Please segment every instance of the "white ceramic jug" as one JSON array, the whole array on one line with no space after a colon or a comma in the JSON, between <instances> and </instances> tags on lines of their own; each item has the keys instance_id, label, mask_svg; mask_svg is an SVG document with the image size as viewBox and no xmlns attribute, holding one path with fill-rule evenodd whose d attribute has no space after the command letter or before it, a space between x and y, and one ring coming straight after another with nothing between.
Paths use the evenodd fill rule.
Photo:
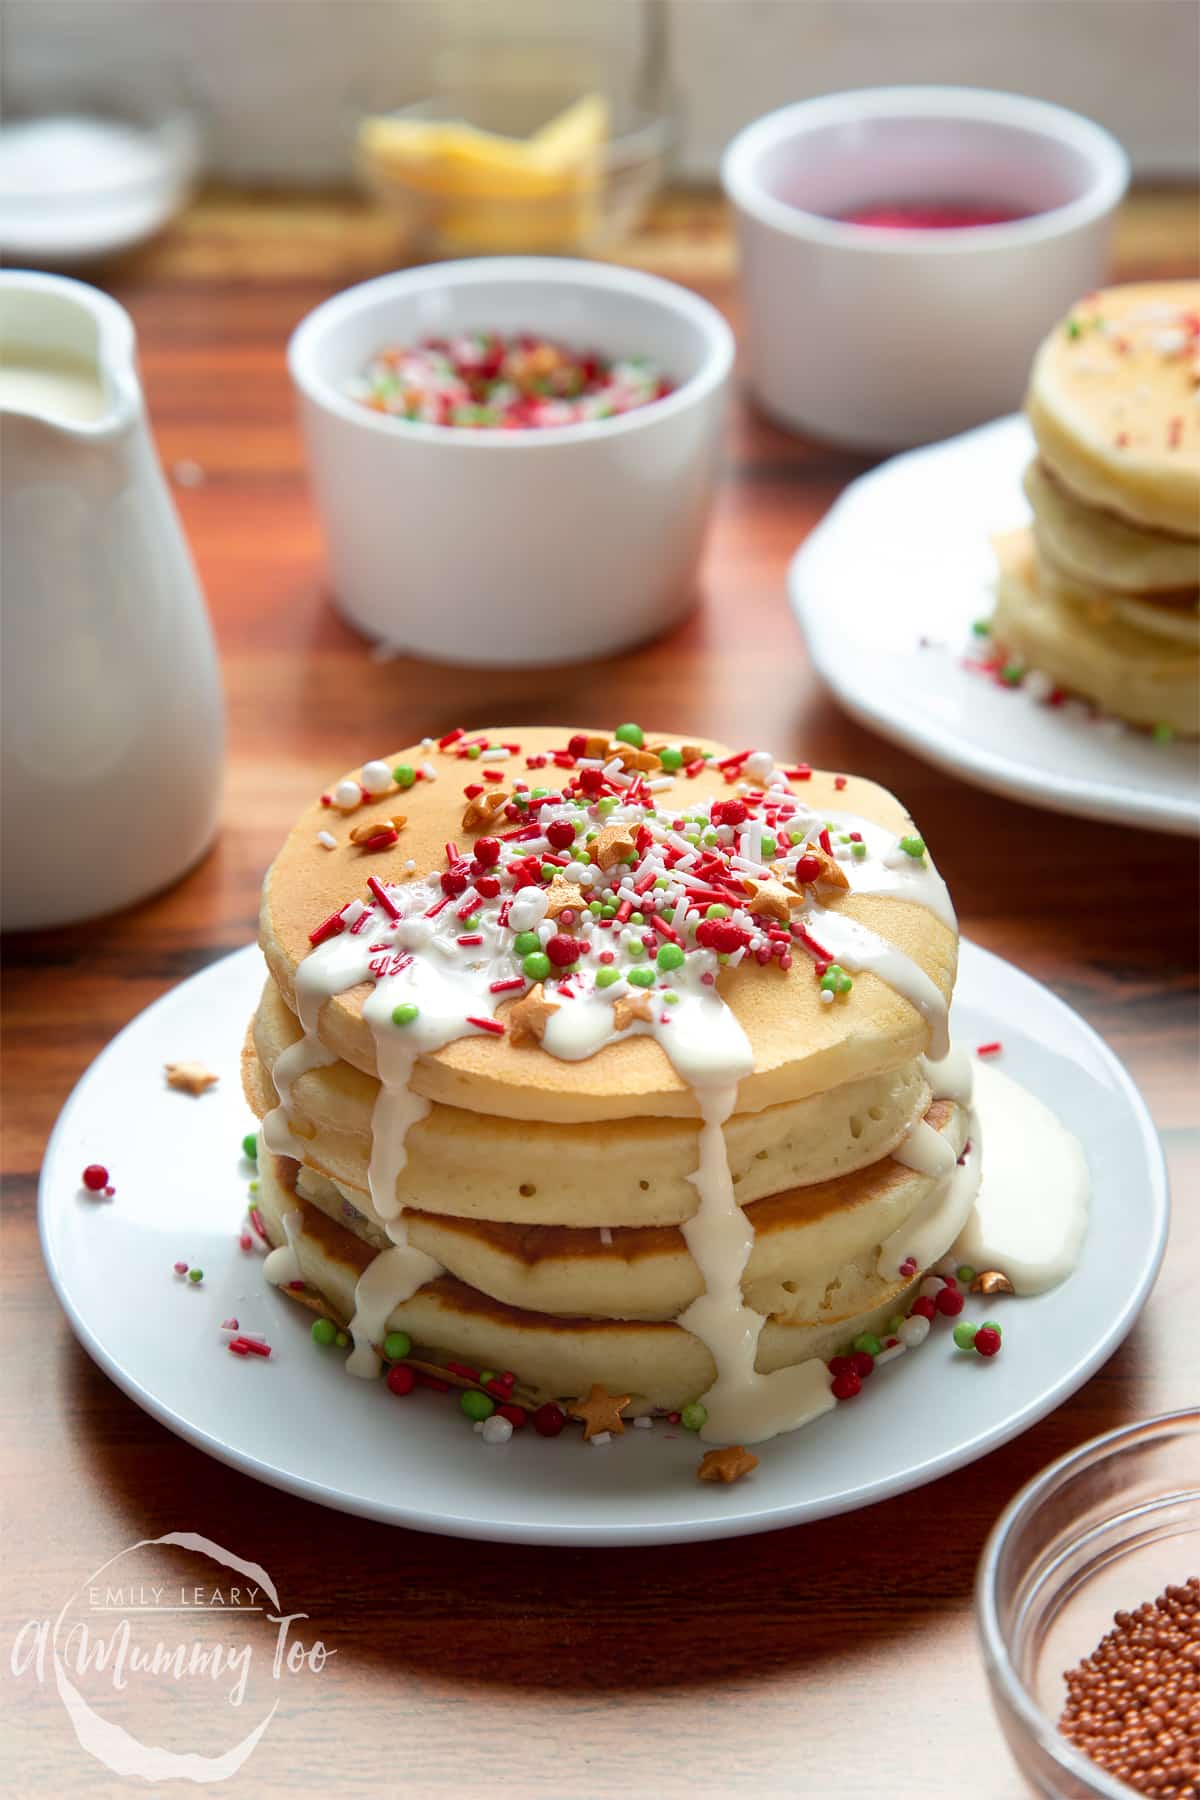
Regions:
<instances>
[{"instance_id":1,"label":"white ceramic jug","mask_svg":"<svg viewBox=\"0 0 1200 1800\"><path fill-rule=\"evenodd\" d=\"M0 718L0 921L6 929L48 928L103 914L146 896L180 876L208 848L218 822L224 711L214 644L192 562L154 451L137 374L133 322L116 302L83 283L44 274L0 271L0 568L2 699Z\"/></svg>"}]
</instances>

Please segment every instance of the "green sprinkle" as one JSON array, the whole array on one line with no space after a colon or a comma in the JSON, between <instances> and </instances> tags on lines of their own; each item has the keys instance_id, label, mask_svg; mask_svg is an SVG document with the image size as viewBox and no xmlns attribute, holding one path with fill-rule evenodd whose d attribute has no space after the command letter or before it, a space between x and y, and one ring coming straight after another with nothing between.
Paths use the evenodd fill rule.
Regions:
<instances>
[{"instance_id":1,"label":"green sprinkle","mask_svg":"<svg viewBox=\"0 0 1200 1800\"><path fill-rule=\"evenodd\" d=\"M525 956L540 949L540 940L535 932L526 930L517 934L514 940L513 948L516 954Z\"/></svg>"},{"instance_id":2,"label":"green sprinkle","mask_svg":"<svg viewBox=\"0 0 1200 1800\"><path fill-rule=\"evenodd\" d=\"M460 1394L459 1402L461 1409L468 1418L474 1421L483 1421L495 1413L495 1402L488 1396L474 1390L466 1390Z\"/></svg>"},{"instance_id":3,"label":"green sprinkle","mask_svg":"<svg viewBox=\"0 0 1200 1800\"><path fill-rule=\"evenodd\" d=\"M386 1359L391 1362L400 1361L410 1355L412 1347L411 1340L408 1334L402 1331L393 1331L386 1334L383 1346L383 1352Z\"/></svg>"},{"instance_id":4,"label":"green sprinkle","mask_svg":"<svg viewBox=\"0 0 1200 1800\"><path fill-rule=\"evenodd\" d=\"M392 1009L392 1020L395 1025L403 1027L413 1023L419 1015L419 1007L413 1003L400 1003Z\"/></svg>"},{"instance_id":5,"label":"green sprinkle","mask_svg":"<svg viewBox=\"0 0 1200 1800\"><path fill-rule=\"evenodd\" d=\"M645 946L640 938L628 934L623 940L623 946L631 957L636 960L646 956Z\"/></svg>"},{"instance_id":6,"label":"green sprinkle","mask_svg":"<svg viewBox=\"0 0 1200 1800\"><path fill-rule=\"evenodd\" d=\"M478 745L470 745L467 749L466 755L469 760L476 760L482 755L482 746Z\"/></svg>"},{"instance_id":7,"label":"green sprinkle","mask_svg":"<svg viewBox=\"0 0 1200 1800\"><path fill-rule=\"evenodd\" d=\"M689 1404L683 1408L680 1414L680 1422L686 1430L695 1432L700 1430L707 1420L707 1409L703 1404L697 1401Z\"/></svg>"},{"instance_id":8,"label":"green sprinkle","mask_svg":"<svg viewBox=\"0 0 1200 1800\"><path fill-rule=\"evenodd\" d=\"M658 950L656 960L659 971L669 971L680 967L686 958L682 947L666 941Z\"/></svg>"},{"instance_id":9,"label":"green sprinkle","mask_svg":"<svg viewBox=\"0 0 1200 1800\"><path fill-rule=\"evenodd\" d=\"M611 966L603 966L597 972L595 978L596 987L603 989L612 985L621 979L620 972Z\"/></svg>"},{"instance_id":10,"label":"green sprinkle","mask_svg":"<svg viewBox=\"0 0 1200 1800\"><path fill-rule=\"evenodd\" d=\"M1008 663L999 672L999 678L1001 682L1012 687L1019 686L1024 678L1025 671L1023 665L1016 663Z\"/></svg>"},{"instance_id":11,"label":"green sprinkle","mask_svg":"<svg viewBox=\"0 0 1200 1800\"><path fill-rule=\"evenodd\" d=\"M188 1280L194 1284L199 1284L203 1279L203 1270L197 1267L188 1269Z\"/></svg>"},{"instance_id":12,"label":"green sprinkle","mask_svg":"<svg viewBox=\"0 0 1200 1800\"><path fill-rule=\"evenodd\" d=\"M763 832L761 839L761 861L766 862L774 858L777 852L776 838L771 833Z\"/></svg>"},{"instance_id":13,"label":"green sprinkle","mask_svg":"<svg viewBox=\"0 0 1200 1800\"><path fill-rule=\"evenodd\" d=\"M705 918L709 920L722 919L729 916L729 908L722 903L713 903L706 907Z\"/></svg>"},{"instance_id":14,"label":"green sprinkle","mask_svg":"<svg viewBox=\"0 0 1200 1800\"><path fill-rule=\"evenodd\" d=\"M926 847L924 841L920 836L910 835L901 837L899 841L899 847L914 860L924 858Z\"/></svg>"},{"instance_id":15,"label":"green sprinkle","mask_svg":"<svg viewBox=\"0 0 1200 1800\"><path fill-rule=\"evenodd\" d=\"M248 1184L248 1191L252 1194L258 1194L260 1187L260 1183L258 1179L252 1179Z\"/></svg>"},{"instance_id":16,"label":"green sprinkle","mask_svg":"<svg viewBox=\"0 0 1200 1800\"><path fill-rule=\"evenodd\" d=\"M489 1369L481 1369L479 1376L480 1383L485 1386L491 1381L497 1379L497 1372Z\"/></svg>"},{"instance_id":17,"label":"green sprinkle","mask_svg":"<svg viewBox=\"0 0 1200 1800\"><path fill-rule=\"evenodd\" d=\"M666 747L659 753L661 766L666 770L671 771L679 769L682 765L683 759L681 750L674 747Z\"/></svg>"},{"instance_id":18,"label":"green sprinkle","mask_svg":"<svg viewBox=\"0 0 1200 1800\"><path fill-rule=\"evenodd\" d=\"M1069 318L1065 325L1065 332L1068 339L1073 340L1078 339L1082 334L1082 327L1076 318Z\"/></svg>"},{"instance_id":19,"label":"green sprinkle","mask_svg":"<svg viewBox=\"0 0 1200 1800\"><path fill-rule=\"evenodd\" d=\"M635 926L639 926L645 923L645 919L644 914L640 911L635 911L630 914L629 923Z\"/></svg>"},{"instance_id":20,"label":"green sprinkle","mask_svg":"<svg viewBox=\"0 0 1200 1800\"><path fill-rule=\"evenodd\" d=\"M675 989L668 989L662 994L662 998L665 1003L671 1005L678 1004L681 998L680 994Z\"/></svg>"},{"instance_id":21,"label":"green sprinkle","mask_svg":"<svg viewBox=\"0 0 1200 1800\"><path fill-rule=\"evenodd\" d=\"M475 931L480 923L478 914L471 914L462 922L463 926L466 931Z\"/></svg>"},{"instance_id":22,"label":"green sprinkle","mask_svg":"<svg viewBox=\"0 0 1200 1800\"><path fill-rule=\"evenodd\" d=\"M835 994L848 993L853 986L851 978L839 964L831 963L820 979L819 985L821 990Z\"/></svg>"},{"instance_id":23,"label":"green sprinkle","mask_svg":"<svg viewBox=\"0 0 1200 1800\"><path fill-rule=\"evenodd\" d=\"M797 831L793 831L789 833L789 840L792 847L799 847L805 842L804 833Z\"/></svg>"},{"instance_id":24,"label":"green sprinkle","mask_svg":"<svg viewBox=\"0 0 1200 1800\"><path fill-rule=\"evenodd\" d=\"M963 1264L956 1269L956 1277L960 1284L969 1285L976 1277L977 1272L971 1265Z\"/></svg>"},{"instance_id":25,"label":"green sprinkle","mask_svg":"<svg viewBox=\"0 0 1200 1800\"><path fill-rule=\"evenodd\" d=\"M315 1344L324 1347L332 1346L336 1337L337 1329L333 1321L325 1317L319 1317L312 1323L311 1334Z\"/></svg>"},{"instance_id":26,"label":"green sprinkle","mask_svg":"<svg viewBox=\"0 0 1200 1800\"><path fill-rule=\"evenodd\" d=\"M411 765L397 765L392 772L393 780L403 789L411 788L416 782L416 771Z\"/></svg>"},{"instance_id":27,"label":"green sprinkle","mask_svg":"<svg viewBox=\"0 0 1200 1800\"><path fill-rule=\"evenodd\" d=\"M339 1329L336 1334L335 1341L335 1346L339 1348L346 1348L349 1344L349 1337L346 1331Z\"/></svg>"},{"instance_id":28,"label":"green sprinkle","mask_svg":"<svg viewBox=\"0 0 1200 1800\"><path fill-rule=\"evenodd\" d=\"M867 847L865 843L859 842L854 842L851 846L851 855L853 860L864 860L867 855Z\"/></svg>"},{"instance_id":29,"label":"green sprinkle","mask_svg":"<svg viewBox=\"0 0 1200 1800\"><path fill-rule=\"evenodd\" d=\"M970 1350L973 1346L976 1334L979 1327L974 1323L967 1321L961 1321L955 1324L953 1331L953 1337L956 1347L962 1350Z\"/></svg>"},{"instance_id":30,"label":"green sprinkle","mask_svg":"<svg viewBox=\"0 0 1200 1800\"><path fill-rule=\"evenodd\" d=\"M588 903L588 912L594 917L600 917L602 913L602 907L600 901L593 900Z\"/></svg>"},{"instance_id":31,"label":"green sprinkle","mask_svg":"<svg viewBox=\"0 0 1200 1800\"><path fill-rule=\"evenodd\" d=\"M656 971L647 967L636 967L627 971L626 979L633 985L645 988L653 986L656 979Z\"/></svg>"},{"instance_id":32,"label":"green sprinkle","mask_svg":"<svg viewBox=\"0 0 1200 1800\"><path fill-rule=\"evenodd\" d=\"M601 815L606 815L615 809L618 803L617 799L612 796L604 796L598 803L598 810Z\"/></svg>"},{"instance_id":33,"label":"green sprinkle","mask_svg":"<svg viewBox=\"0 0 1200 1800\"><path fill-rule=\"evenodd\" d=\"M993 1320L985 1320L982 1328L986 1328L996 1332L997 1335L1002 1337L1002 1328L1000 1324Z\"/></svg>"},{"instance_id":34,"label":"green sprinkle","mask_svg":"<svg viewBox=\"0 0 1200 1800\"><path fill-rule=\"evenodd\" d=\"M974 635L980 637L986 637L991 635L991 621L986 618L977 618L972 624L971 628Z\"/></svg>"},{"instance_id":35,"label":"green sprinkle","mask_svg":"<svg viewBox=\"0 0 1200 1800\"><path fill-rule=\"evenodd\" d=\"M615 740L626 743L640 750L644 745L644 734L642 728L633 723L626 723L619 726L614 733Z\"/></svg>"},{"instance_id":36,"label":"green sprinkle","mask_svg":"<svg viewBox=\"0 0 1200 1800\"><path fill-rule=\"evenodd\" d=\"M246 1158L252 1161L257 1161L257 1135L253 1133L247 1133L242 1140L242 1151Z\"/></svg>"},{"instance_id":37,"label":"green sprinkle","mask_svg":"<svg viewBox=\"0 0 1200 1800\"><path fill-rule=\"evenodd\" d=\"M513 796L514 802L522 810L528 810L530 802L530 796L525 791L515 791Z\"/></svg>"},{"instance_id":38,"label":"green sprinkle","mask_svg":"<svg viewBox=\"0 0 1200 1800\"><path fill-rule=\"evenodd\" d=\"M545 863L540 867L541 880L552 883L559 872L558 866L550 863Z\"/></svg>"},{"instance_id":39,"label":"green sprinkle","mask_svg":"<svg viewBox=\"0 0 1200 1800\"><path fill-rule=\"evenodd\" d=\"M882 1348L880 1338L869 1332L860 1333L853 1341L852 1346L853 1351L864 1353L873 1357L878 1356Z\"/></svg>"},{"instance_id":40,"label":"green sprinkle","mask_svg":"<svg viewBox=\"0 0 1200 1800\"><path fill-rule=\"evenodd\" d=\"M887 1321L885 1329L888 1336L894 1336L898 1334L900 1328L904 1322L904 1315L895 1315Z\"/></svg>"},{"instance_id":41,"label":"green sprinkle","mask_svg":"<svg viewBox=\"0 0 1200 1800\"><path fill-rule=\"evenodd\" d=\"M605 918L610 918L614 917L618 909L616 903L610 902L604 902L601 906L601 916Z\"/></svg>"},{"instance_id":42,"label":"green sprinkle","mask_svg":"<svg viewBox=\"0 0 1200 1800\"><path fill-rule=\"evenodd\" d=\"M1173 727L1166 723L1158 723L1153 727L1152 734L1153 741L1162 744L1172 743L1176 735Z\"/></svg>"},{"instance_id":43,"label":"green sprinkle","mask_svg":"<svg viewBox=\"0 0 1200 1800\"><path fill-rule=\"evenodd\" d=\"M550 975L551 965L548 957L542 950L524 956L522 967L524 973L528 979L536 981L544 980Z\"/></svg>"},{"instance_id":44,"label":"green sprinkle","mask_svg":"<svg viewBox=\"0 0 1200 1800\"><path fill-rule=\"evenodd\" d=\"M536 787L531 790L531 799L538 799L549 797L550 790L543 787Z\"/></svg>"}]
</instances>

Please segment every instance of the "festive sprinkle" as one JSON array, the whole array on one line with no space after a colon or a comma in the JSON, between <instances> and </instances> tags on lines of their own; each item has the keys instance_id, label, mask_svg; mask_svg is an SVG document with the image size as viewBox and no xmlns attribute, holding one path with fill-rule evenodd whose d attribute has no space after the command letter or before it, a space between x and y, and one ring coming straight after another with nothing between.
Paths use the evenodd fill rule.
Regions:
<instances>
[{"instance_id":1,"label":"festive sprinkle","mask_svg":"<svg viewBox=\"0 0 1200 1800\"><path fill-rule=\"evenodd\" d=\"M899 848L907 855L915 860L919 860L925 856L926 848L924 841L920 836L908 835L899 838Z\"/></svg>"},{"instance_id":2,"label":"festive sprinkle","mask_svg":"<svg viewBox=\"0 0 1200 1800\"><path fill-rule=\"evenodd\" d=\"M973 1347L978 1354L986 1358L990 1358L996 1355L1001 1347L1001 1335L998 1329L993 1326L982 1325L975 1334L973 1341Z\"/></svg>"},{"instance_id":3,"label":"festive sprinkle","mask_svg":"<svg viewBox=\"0 0 1200 1800\"><path fill-rule=\"evenodd\" d=\"M741 1446L731 1446L726 1448L710 1450L702 1459L697 1470L697 1478L702 1481L731 1484L758 1467L758 1458Z\"/></svg>"},{"instance_id":4,"label":"festive sprinkle","mask_svg":"<svg viewBox=\"0 0 1200 1800\"><path fill-rule=\"evenodd\" d=\"M475 1420L485 1420L490 1418L495 1411L495 1402L485 1394L469 1388L459 1395L459 1405L468 1418Z\"/></svg>"},{"instance_id":5,"label":"festive sprinkle","mask_svg":"<svg viewBox=\"0 0 1200 1800\"><path fill-rule=\"evenodd\" d=\"M109 1174L107 1168L98 1164L91 1164L84 1168L81 1179L83 1187L91 1192L97 1193L105 1190L109 1183Z\"/></svg>"},{"instance_id":6,"label":"festive sprinkle","mask_svg":"<svg viewBox=\"0 0 1200 1800\"><path fill-rule=\"evenodd\" d=\"M412 1024L418 1017L420 1009L415 1003L400 1003L393 1008L391 1016L393 1024L402 1027Z\"/></svg>"},{"instance_id":7,"label":"festive sprinkle","mask_svg":"<svg viewBox=\"0 0 1200 1800\"><path fill-rule=\"evenodd\" d=\"M398 1362L409 1356L412 1350L412 1344L409 1335L402 1331L392 1331L385 1336L383 1347L383 1353L386 1359L391 1362Z\"/></svg>"},{"instance_id":8,"label":"festive sprinkle","mask_svg":"<svg viewBox=\"0 0 1200 1800\"><path fill-rule=\"evenodd\" d=\"M337 1333L337 1329L333 1321L325 1317L319 1317L312 1322L311 1334L315 1343L323 1347L333 1346Z\"/></svg>"},{"instance_id":9,"label":"festive sprinkle","mask_svg":"<svg viewBox=\"0 0 1200 1800\"><path fill-rule=\"evenodd\" d=\"M250 1132L244 1136L241 1143L242 1156L253 1162L257 1162L258 1148L257 1133Z\"/></svg>"},{"instance_id":10,"label":"festive sprinkle","mask_svg":"<svg viewBox=\"0 0 1200 1800\"><path fill-rule=\"evenodd\" d=\"M700 1430L707 1420L708 1415L706 1407L698 1401L689 1404L683 1408L679 1416L680 1422L686 1430L695 1432Z\"/></svg>"},{"instance_id":11,"label":"festive sprinkle","mask_svg":"<svg viewBox=\"0 0 1200 1800\"><path fill-rule=\"evenodd\" d=\"M988 1057L1001 1053L1003 1047L1001 1041L997 1040L978 1045L976 1049L977 1056Z\"/></svg>"},{"instance_id":12,"label":"festive sprinkle","mask_svg":"<svg viewBox=\"0 0 1200 1800\"><path fill-rule=\"evenodd\" d=\"M184 1261L180 1260L175 1262L173 1266L174 1273L178 1276L182 1277L187 1275L188 1271L188 1264Z\"/></svg>"},{"instance_id":13,"label":"festive sprinkle","mask_svg":"<svg viewBox=\"0 0 1200 1800\"><path fill-rule=\"evenodd\" d=\"M961 1321L954 1326L953 1337L956 1347L962 1350L970 1350L974 1344L978 1329L974 1323L967 1321Z\"/></svg>"},{"instance_id":14,"label":"festive sprinkle","mask_svg":"<svg viewBox=\"0 0 1200 1800\"><path fill-rule=\"evenodd\" d=\"M416 1372L405 1363L397 1363L388 1370L386 1384L390 1392L397 1397L403 1397L412 1392L417 1380ZM448 1391L448 1386L444 1383L430 1383L444 1391Z\"/></svg>"},{"instance_id":15,"label":"festive sprinkle","mask_svg":"<svg viewBox=\"0 0 1200 1800\"><path fill-rule=\"evenodd\" d=\"M187 1269L187 1278L192 1284L197 1285L203 1281L203 1270L197 1267Z\"/></svg>"},{"instance_id":16,"label":"festive sprinkle","mask_svg":"<svg viewBox=\"0 0 1200 1800\"><path fill-rule=\"evenodd\" d=\"M202 1094L217 1083L219 1077L202 1063L195 1061L164 1064L167 1087L197 1096Z\"/></svg>"},{"instance_id":17,"label":"festive sprinkle","mask_svg":"<svg viewBox=\"0 0 1200 1800\"><path fill-rule=\"evenodd\" d=\"M514 1428L511 1420L500 1412L483 1420L481 1434L483 1441L490 1445L505 1443L511 1439Z\"/></svg>"}]
</instances>

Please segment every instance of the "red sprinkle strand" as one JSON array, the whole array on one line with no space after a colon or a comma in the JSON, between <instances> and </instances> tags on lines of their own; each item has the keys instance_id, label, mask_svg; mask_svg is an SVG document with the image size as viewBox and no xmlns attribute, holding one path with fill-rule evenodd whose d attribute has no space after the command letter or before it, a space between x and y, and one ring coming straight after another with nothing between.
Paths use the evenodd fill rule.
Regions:
<instances>
[{"instance_id":1,"label":"red sprinkle strand","mask_svg":"<svg viewBox=\"0 0 1200 1800\"><path fill-rule=\"evenodd\" d=\"M991 1056L1000 1053L1003 1047L1001 1041L997 1040L977 1046L976 1054L982 1057Z\"/></svg>"}]
</instances>

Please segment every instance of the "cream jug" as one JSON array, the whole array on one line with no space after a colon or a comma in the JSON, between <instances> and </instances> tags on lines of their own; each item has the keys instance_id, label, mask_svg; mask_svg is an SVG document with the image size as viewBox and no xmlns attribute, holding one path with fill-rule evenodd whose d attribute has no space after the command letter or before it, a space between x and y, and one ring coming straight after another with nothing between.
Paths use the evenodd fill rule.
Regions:
<instances>
[{"instance_id":1,"label":"cream jug","mask_svg":"<svg viewBox=\"0 0 1200 1800\"><path fill-rule=\"evenodd\" d=\"M121 306L85 283L37 273L0 272L0 602L2 606L0 743L0 921L6 930L54 927L103 914L132 903L175 880L206 851L216 829L220 797L223 709L214 643L192 562L152 444L136 367L133 324Z\"/></svg>"}]
</instances>

